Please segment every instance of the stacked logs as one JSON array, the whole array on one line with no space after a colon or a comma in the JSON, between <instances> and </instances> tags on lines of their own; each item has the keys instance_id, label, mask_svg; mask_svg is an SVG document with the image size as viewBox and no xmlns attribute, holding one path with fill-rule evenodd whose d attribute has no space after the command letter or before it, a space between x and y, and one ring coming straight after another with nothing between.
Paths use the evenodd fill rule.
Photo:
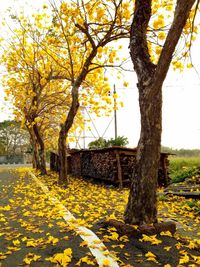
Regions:
<instances>
[{"instance_id":1,"label":"stacked logs","mask_svg":"<svg viewBox=\"0 0 200 267\"><path fill-rule=\"evenodd\" d=\"M91 150L85 150L73 151L71 152L72 168L72 174L77 176L78 175L87 178L93 178L119 184L121 178L121 182L123 183L129 184L131 180L132 175L136 161L136 149L131 149L119 147L110 147L110 148ZM170 183L170 178L168 172L168 164L169 166L168 156L169 154L165 153L161 153L160 166L158 173L158 186L166 186ZM73 172L73 168L77 170Z\"/></svg>"},{"instance_id":2,"label":"stacked logs","mask_svg":"<svg viewBox=\"0 0 200 267\"><path fill-rule=\"evenodd\" d=\"M123 176L123 182L128 183L130 182L136 161L136 155L127 155L121 154L120 157L120 162L122 170Z\"/></svg>"},{"instance_id":3,"label":"stacked logs","mask_svg":"<svg viewBox=\"0 0 200 267\"><path fill-rule=\"evenodd\" d=\"M68 165L70 165L71 172L73 175L78 177L81 176L81 153L74 153L72 158L72 156L70 156L70 161L68 158Z\"/></svg>"},{"instance_id":4,"label":"stacked logs","mask_svg":"<svg viewBox=\"0 0 200 267\"><path fill-rule=\"evenodd\" d=\"M81 162L82 176L85 177L93 178L110 181L114 182L116 179L117 172L116 167L116 160L113 154L105 151L105 153L99 153L95 151L87 151L81 154Z\"/></svg>"},{"instance_id":5,"label":"stacked logs","mask_svg":"<svg viewBox=\"0 0 200 267\"><path fill-rule=\"evenodd\" d=\"M68 165L70 165L69 169L72 175L77 176L81 176L85 178L92 178L109 182L123 186L125 184L129 184L133 173L136 161L136 154L137 150L133 149L118 147L110 147L110 148L87 150L73 150L69 152L70 156L68 159ZM170 178L168 174L168 168L169 162L167 158L169 154L165 153L161 153L160 163L160 167L158 173L158 186L166 186L170 183ZM58 157L54 156L54 160L59 160ZM52 166L57 166L58 164L53 163ZM56 168L54 170L58 171Z\"/></svg>"}]
</instances>

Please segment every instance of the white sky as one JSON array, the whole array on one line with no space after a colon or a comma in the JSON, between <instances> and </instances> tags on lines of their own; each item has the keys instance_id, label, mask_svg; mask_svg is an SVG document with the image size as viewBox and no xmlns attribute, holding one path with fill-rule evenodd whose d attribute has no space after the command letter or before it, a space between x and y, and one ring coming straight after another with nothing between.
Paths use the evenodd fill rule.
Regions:
<instances>
[{"instance_id":1,"label":"white sky","mask_svg":"<svg viewBox=\"0 0 200 267\"><path fill-rule=\"evenodd\" d=\"M200 79L195 70L188 70L188 69L182 73L170 71L163 87L163 124L162 145L175 148L196 148L200 149ZM130 88L122 89L122 85L113 77L110 83L116 84L116 89L124 103L125 107L117 112L118 126L118 135L123 135L128 137L130 146L136 146L139 138L140 126L140 119L138 99L138 94L136 86L136 79L135 74L126 74L126 81L129 81ZM4 15L5 9L10 6L16 9L31 1L17 0L0 0L0 16ZM192 51L193 62L200 76L200 64L198 60L200 38L195 44ZM111 119L112 118L103 118L94 123L100 135L102 135L106 129ZM0 101L0 121L7 119L11 111L1 112L1 107L4 106L3 99L3 90L0 84L0 90L1 94ZM112 122L105 135L106 138L114 137L114 126ZM30 4L33 6L39 8L44 1L35 0ZM92 131L97 137L97 135L93 127ZM85 141L87 143L92 140L89 139Z\"/></svg>"}]
</instances>

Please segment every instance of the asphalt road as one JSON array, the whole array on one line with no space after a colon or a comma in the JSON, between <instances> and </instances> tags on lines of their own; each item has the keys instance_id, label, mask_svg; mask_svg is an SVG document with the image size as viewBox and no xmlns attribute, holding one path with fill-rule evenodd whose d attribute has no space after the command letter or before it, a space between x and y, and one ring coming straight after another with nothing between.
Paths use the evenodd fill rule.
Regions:
<instances>
[{"instance_id":1,"label":"asphalt road","mask_svg":"<svg viewBox=\"0 0 200 267\"><path fill-rule=\"evenodd\" d=\"M34 267L67 266L72 267L79 266L83 267L90 266L99 266L92 255L87 246L83 242L79 235L76 235L74 230L65 222L59 208L44 193L41 187L28 175L22 170L17 172L15 168L20 166L1 165L0 168L0 267L25 267L29 266ZM156 244L146 241L144 242L133 237L126 241L109 240L105 241L105 237L111 234L110 230L104 229L102 230L98 224L94 224L91 229L102 239L110 252L114 252L125 264L120 266L150 267L163 266L179 266L179 259L183 257L183 253L190 255L190 261L186 266L199 266L200 258L200 251L189 249L185 243L180 240L173 237L165 236L158 236L161 243ZM72 253L69 264L63 265L51 262L49 259L59 252L63 259L63 252L67 249L71 249ZM147 256L149 252L153 253L158 261L151 257ZM61 198L57 193L56 198ZM89 264L92 260L93 265Z\"/></svg>"},{"instance_id":2,"label":"asphalt road","mask_svg":"<svg viewBox=\"0 0 200 267\"><path fill-rule=\"evenodd\" d=\"M72 257L71 262L68 266L74 267L77 262L89 252L88 248L80 246L82 239L68 228L61 216L58 216L56 208L48 199L44 194L41 188L35 184L31 178L26 175L16 173L14 169L7 165L8 166L0 166L0 266L3 267L30 266L43 266L41 267L55 266L55 263L51 263L48 259L57 253L62 253L66 248L71 248L72 252ZM88 266L87 264L81 263L81 266ZM26 264L30 259L31 261L30 265Z\"/></svg>"}]
</instances>

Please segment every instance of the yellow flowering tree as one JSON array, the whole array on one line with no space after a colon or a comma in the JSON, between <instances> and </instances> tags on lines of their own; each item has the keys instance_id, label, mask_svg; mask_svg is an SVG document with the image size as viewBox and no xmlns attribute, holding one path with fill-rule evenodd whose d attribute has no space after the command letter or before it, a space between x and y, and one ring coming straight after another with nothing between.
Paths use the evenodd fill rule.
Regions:
<instances>
[{"instance_id":1,"label":"yellow flowering tree","mask_svg":"<svg viewBox=\"0 0 200 267\"><path fill-rule=\"evenodd\" d=\"M45 142L51 130L58 128L57 120L59 120L65 110L69 106L67 105L68 97L67 88L60 82L51 81L50 78L53 73L59 71L54 63L43 51L41 47L46 29L38 30L38 17L34 17L33 25L35 23L34 28L30 28L27 32L24 27L30 23L22 16L19 18L14 18L15 22L17 19L19 23L19 28L13 30L9 38L6 39L4 43L4 50L1 58L1 62L4 66L6 71L4 75L3 82L7 96L10 97L13 102L14 108L14 113L17 120L22 121L22 124L25 124L29 132L33 150L34 162L34 166L41 171L42 175L46 173L45 146ZM36 41L32 41L30 38L30 33L35 36Z\"/></svg>"},{"instance_id":2,"label":"yellow flowering tree","mask_svg":"<svg viewBox=\"0 0 200 267\"><path fill-rule=\"evenodd\" d=\"M120 0L112 1L92 0L87 2L81 1L63 1L58 7L54 0L50 1L53 12L53 25L50 32L45 51L48 53L53 52L52 58L58 63L61 70L59 75L52 76L52 79L61 80L65 80L70 84L71 92L71 103L69 111L66 115L65 121L61 125L58 143L58 149L60 161L59 184L67 183L66 141L68 133L72 126L80 105L79 94L87 88L89 94L85 94L85 99L80 100L88 102L88 97L90 98L92 94L101 95L101 99L106 103L110 101L108 94L110 89L108 83L104 77L105 68L120 66L121 62L117 55L116 49L108 45L112 42L128 36L129 30L130 9L129 1L124 1ZM98 99L93 98L94 109L98 109Z\"/></svg>"},{"instance_id":3,"label":"yellow flowering tree","mask_svg":"<svg viewBox=\"0 0 200 267\"><path fill-rule=\"evenodd\" d=\"M61 174L64 178L59 180L63 183L66 177L66 140L68 136L68 132L76 129L77 125L82 129L83 122L81 111L77 109L79 105L89 107L91 111L97 114L108 113L112 110L112 97L109 96L110 87L108 79L105 75L105 67L113 67L115 61L118 67L120 61L117 57L116 51L111 47L105 47L107 43L116 39L126 36L127 28L122 33L119 26L115 27L115 21L111 23L107 37L101 33L103 27L103 23L98 25L99 36L95 34L90 40L81 25L74 20L75 14L79 14L78 22L80 22L82 9L79 7L78 3L69 5L63 2L59 8L54 6L53 20L45 11L48 6L44 6L44 12L40 14L33 14L31 18L21 14L21 16L12 16L18 26L13 32L12 39L7 42L2 61L7 70L7 74L4 79L4 86L7 87L7 94L13 96L16 117L20 118L25 123L29 130L34 149L36 162L36 167L41 169L42 173L46 173L45 160L45 146L52 146L52 138L54 148L56 147L55 143L60 124L61 127L58 145L61 162ZM89 14L95 13L94 19L99 15L94 12L100 12L99 8L100 2L91 9L87 6ZM120 13L123 9L119 12L121 0L115 12ZM99 42L99 44L91 44L93 38L93 42ZM108 11L104 5L100 7ZM66 22L70 25L70 27L66 27ZM51 5L56 5L53 1ZM78 115L76 120L74 115ZM122 25L123 20L119 21ZM101 38L101 42L97 39Z\"/></svg>"}]
</instances>

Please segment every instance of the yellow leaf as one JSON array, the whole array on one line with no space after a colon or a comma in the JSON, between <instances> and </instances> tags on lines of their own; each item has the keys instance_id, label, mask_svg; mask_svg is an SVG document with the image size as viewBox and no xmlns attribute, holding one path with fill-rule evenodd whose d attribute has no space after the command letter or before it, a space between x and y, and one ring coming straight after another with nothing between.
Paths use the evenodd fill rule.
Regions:
<instances>
[{"instance_id":1,"label":"yellow leaf","mask_svg":"<svg viewBox=\"0 0 200 267\"><path fill-rule=\"evenodd\" d=\"M95 265L95 263L91 260L90 259L88 256L84 256L86 257L82 257L76 265L81 266L81 263L86 263L90 265Z\"/></svg>"},{"instance_id":2,"label":"yellow leaf","mask_svg":"<svg viewBox=\"0 0 200 267\"><path fill-rule=\"evenodd\" d=\"M200 264L200 256L192 255L191 255L195 262L195 263Z\"/></svg>"},{"instance_id":3,"label":"yellow leaf","mask_svg":"<svg viewBox=\"0 0 200 267\"><path fill-rule=\"evenodd\" d=\"M29 247L36 247L37 245L33 240L29 240L28 242L27 240L26 246Z\"/></svg>"},{"instance_id":4,"label":"yellow leaf","mask_svg":"<svg viewBox=\"0 0 200 267\"><path fill-rule=\"evenodd\" d=\"M13 244L16 246L19 246L20 245L20 241L18 240L13 240Z\"/></svg>"},{"instance_id":5,"label":"yellow leaf","mask_svg":"<svg viewBox=\"0 0 200 267\"><path fill-rule=\"evenodd\" d=\"M84 241L80 243L80 246L83 247L88 245L88 242L86 241Z\"/></svg>"},{"instance_id":6,"label":"yellow leaf","mask_svg":"<svg viewBox=\"0 0 200 267\"><path fill-rule=\"evenodd\" d=\"M16 251L20 250L20 247L7 247L8 249L12 251Z\"/></svg>"},{"instance_id":7,"label":"yellow leaf","mask_svg":"<svg viewBox=\"0 0 200 267\"><path fill-rule=\"evenodd\" d=\"M189 257L190 256L186 255L185 256L180 258L179 263L179 264L183 264L189 262Z\"/></svg>"},{"instance_id":8,"label":"yellow leaf","mask_svg":"<svg viewBox=\"0 0 200 267\"><path fill-rule=\"evenodd\" d=\"M169 251L171 248L171 246L166 246L163 248L167 251Z\"/></svg>"},{"instance_id":9,"label":"yellow leaf","mask_svg":"<svg viewBox=\"0 0 200 267\"><path fill-rule=\"evenodd\" d=\"M129 240L128 236L124 235L125 236L122 236L118 239L123 242L128 242Z\"/></svg>"},{"instance_id":10,"label":"yellow leaf","mask_svg":"<svg viewBox=\"0 0 200 267\"><path fill-rule=\"evenodd\" d=\"M23 258L25 259L23 260L26 264L30 265L30 264L32 260L31 258L25 257L27 258Z\"/></svg>"},{"instance_id":11,"label":"yellow leaf","mask_svg":"<svg viewBox=\"0 0 200 267\"><path fill-rule=\"evenodd\" d=\"M162 241L156 238L156 235L150 236L144 234L141 236L143 236L141 240L140 238L140 241L151 242L152 245L157 245L161 243L162 243Z\"/></svg>"},{"instance_id":12,"label":"yellow leaf","mask_svg":"<svg viewBox=\"0 0 200 267\"><path fill-rule=\"evenodd\" d=\"M3 260L7 258L8 257L4 255L0 255L0 260Z\"/></svg>"},{"instance_id":13,"label":"yellow leaf","mask_svg":"<svg viewBox=\"0 0 200 267\"><path fill-rule=\"evenodd\" d=\"M68 248L64 250L64 254L67 255L71 256L72 254L72 249L70 248Z\"/></svg>"},{"instance_id":14,"label":"yellow leaf","mask_svg":"<svg viewBox=\"0 0 200 267\"><path fill-rule=\"evenodd\" d=\"M52 263L56 263L60 262L58 263L62 262L63 254L64 253L58 253L54 255L52 255L54 256L50 258L50 260Z\"/></svg>"},{"instance_id":15,"label":"yellow leaf","mask_svg":"<svg viewBox=\"0 0 200 267\"><path fill-rule=\"evenodd\" d=\"M159 234L162 236L167 236L172 237L172 233L169 231L164 231Z\"/></svg>"},{"instance_id":16,"label":"yellow leaf","mask_svg":"<svg viewBox=\"0 0 200 267\"><path fill-rule=\"evenodd\" d=\"M34 255L33 258L34 261L36 261L42 257L38 255Z\"/></svg>"},{"instance_id":17,"label":"yellow leaf","mask_svg":"<svg viewBox=\"0 0 200 267\"><path fill-rule=\"evenodd\" d=\"M188 248L193 249L199 246L194 242L192 241L191 240L187 246Z\"/></svg>"},{"instance_id":18,"label":"yellow leaf","mask_svg":"<svg viewBox=\"0 0 200 267\"><path fill-rule=\"evenodd\" d=\"M0 210L6 211L10 211L11 209L12 208L8 205L7 205L3 207L0 207Z\"/></svg>"},{"instance_id":19,"label":"yellow leaf","mask_svg":"<svg viewBox=\"0 0 200 267\"><path fill-rule=\"evenodd\" d=\"M123 85L124 87L128 87L129 83L128 82L124 82Z\"/></svg>"},{"instance_id":20,"label":"yellow leaf","mask_svg":"<svg viewBox=\"0 0 200 267\"><path fill-rule=\"evenodd\" d=\"M157 263L157 260L153 257L148 257L147 259L148 261L152 261Z\"/></svg>"},{"instance_id":21,"label":"yellow leaf","mask_svg":"<svg viewBox=\"0 0 200 267\"><path fill-rule=\"evenodd\" d=\"M145 254L145 257L152 257L156 258L156 255L151 252L149 252Z\"/></svg>"},{"instance_id":22,"label":"yellow leaf","mask_svg":"<svg viewBox=\"0 0 200 267\"><path fill-rule=\"evenodd\" d=\"M103 262L103 267L110 267L110 261L108 259L104 259Z\"/></svg>"},{"instance_id":23,"label":"yellow leaf","mask_svg":"<svg viewBox=\"0 0 200 267\"><path fill-rule=\"evenodd\" d=\"M49 236L48 238L48 242L54 245L58 243L59 241L59 239L57 238L52 237L54 236Z\"/></svg>"},{"instance_id":24,"label":"yellow leaf","mask_svg":"<svg viewBox=\"0 0 200 267\"><path fill-rule=\"evenodd\" d=\"M93 243L96 244L101 244L103 242L100 240L94 240Z\"/></svg>"}]
</instances>

